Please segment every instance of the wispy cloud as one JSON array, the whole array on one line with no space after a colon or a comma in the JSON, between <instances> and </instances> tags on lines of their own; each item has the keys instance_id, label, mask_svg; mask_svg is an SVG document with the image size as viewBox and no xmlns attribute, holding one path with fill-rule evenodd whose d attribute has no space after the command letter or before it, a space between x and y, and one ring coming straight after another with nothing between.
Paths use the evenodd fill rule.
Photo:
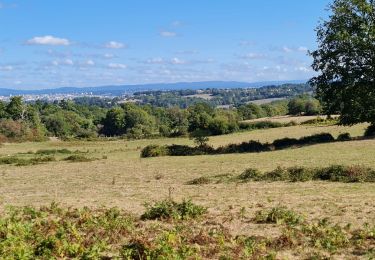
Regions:
<instances>
[{"instance_id":1,"label":"wispy cloud","mask_svg":"<svg viewBox=\"0 0 375 260\"><path fill-rule=\"evenodd\" d=\"M0 66L0 71L11 71L15 68L13 66L9 65L3 65L5 66Z\"/></svg>"},{"instance_id":2,"label":"wispy cloud","mask_svg":"<svg viewBox=\"0 0 375 260\"><path fill-rule=\"evenodd\" d=\"M243 40L239 42L239 45L242 46L254 46L257 44L253 41Z\"/></svg>"},{"instance_id":3,"label":"wispy cloud","mask_svg":"<svg viewBox=\"0 0 375 260\"><path fill-rule=\"evenodd\" d=\"M120 49L127 48L127 45L123 43L115 41L111 41L105 44L105 48L112 49Z\"/></svg>"},{"instance_id":4,"label":"wispy cloud","mask_svg":"<svg viewBox=\"0 0 375 260\"><path fill-rule=\"evenodd\" d=\"M48 36L41 36L30 39L26 42L26 44L31 45L43 45L62 46L67 46L71 44L71 43L68 39L55 37L50 35L46 35Z\"/></svg>"},{"instance_id":5,"label":"wispy cloud","mask_svg":"<svg viewBox=\"0 0 375 260\"><path fill-rule=\"evenodd\" d=\"M159 34L160 36L165 37L176 37L177 35L177 33L176 32L168 31L161 31Z\"/></svg>"},{"instance_id":6,"label":"wispy cloud","mask_svg":"<svg viewBox=\"0 0 375 260\"><path fill-rule=\"evenodd\" d=\"M236 55L240 58L245 59L266 59L267 57L267 55L260 53L245 53L247 54Z\"/></svg>"},{"instance_id":7,"label":"wispy cloud","mask_svg":"<svg viewBox=\"0 0 375 260\"><path fill-rule=\"evenodd\" d=\"M127 67L127 65L119 63L110 63L109 65L108 63L108 68L113 69L126 69Z\"/></svg>"},{"instance_id":8,"label":"wispy cloud","mask_svg":"<svg viewBox=\"0 0 375 260\"><path fill-rule=\"evenodd\" d=\"M66 58L68 59L55 60L50 63L54 66L61 66L59 65L68 66L72 66L74 65L74 61L71 59L70 59Z\"/></svg>"}]
</instances>

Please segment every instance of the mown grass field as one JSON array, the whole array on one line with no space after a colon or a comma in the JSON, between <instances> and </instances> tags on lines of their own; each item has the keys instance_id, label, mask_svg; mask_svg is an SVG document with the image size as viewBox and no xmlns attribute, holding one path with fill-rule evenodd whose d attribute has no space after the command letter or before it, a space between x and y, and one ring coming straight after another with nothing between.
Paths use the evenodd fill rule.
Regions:
<instances>
[{"instance_id":1,"label":"mown grass field","mask_svg":"<svg viewBox=\"0 0 375 260\"><path fill-rule=\"evenodd\" d=\"M125 140L107 141L72 141L68 142L54 141L38 143L21 143L3 144L0 148L0 157L15 156L26 158L34 156L30 152L35 152L41 149L68 149L72 151L78 150L87 157L97 159L89 162L79 162L63 161L65 154L55 154L57 161L34 165L21 166L9 165L0 165L0 210L3 211L8 205L19 206L31 205L36 206L47 205L54 201L63 206L81 207L86 206L94 208L115 206L136 215L142 214L146 202L159 201L169 197L179 201L188 197L195 203L207 207L211 218L221 223L234 235L260 235L275 236L280 230L273 225L260 225L234 217L241 212L249 218L258 210L271 208L280 205L286 206L311 220L328 217L332 222L344 225L349 223L355 227L359 227L366 223L375 224L375 183L337 183L314 181L301 183L279 182L224 183L203 185L186 185L188 181L203 176L213 176L223 174L240 174L247 168L251 167L269 171L279 166L303 166L312 167L336 164L353 165L362 165L374 168L375 139L312 145L298 148L259 153L178 157L140 158L140 149L149 144L193 144L192 140L180 138L178 139L158 139L129 141ZM251 140L266 142L285 137L300 137L327 131L335 136L348 131L353 136L362 136L366 125L357 125L352 127L332 126L295 126L238 133L210 138L209 143L216 147L221 145Z\"/></svg>"}]
</instances>

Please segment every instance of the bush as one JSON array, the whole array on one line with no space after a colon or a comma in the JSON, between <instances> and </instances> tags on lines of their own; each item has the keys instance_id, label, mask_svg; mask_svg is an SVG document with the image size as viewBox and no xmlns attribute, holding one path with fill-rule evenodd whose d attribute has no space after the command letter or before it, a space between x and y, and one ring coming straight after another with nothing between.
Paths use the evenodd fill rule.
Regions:
<instances>
[{"instance_id":1,"label":"bush","mask_svg":"<svg viewBox=\"0 0 375 260\"><path fill-rule=\"evenodd\" d=\"M261 210L256 212L255 214L254 221L257 223L269 224L270 223L275 223L279 224L284 223L290 225L294 225L302 222L304 220L301 216L285 207L276 207L269 210Z\"/></svg>"},{"instance_id":2,"label":"bush","mask_svg":"<svg viewBox=\"0 0 375 260\"><path fill-rule=\"evenodd\" d=\"M229 145L217 148L216 151L217 154L236 153L256 152L269 151L270 149L269 145L267 144L263 144L257 141L251 141L247 142L243 142L240 144L229 144Z\"/></svg>"},{"instance_id":3,"label":"bush","mask_svg":"<svg viewBox=\"0 0 375 260\"><path fill-rule=\"evenodd\" d=\"M285 181L290 180L290 178L289 171L285 168L283 168L279 166L275 170L268 172L267 172L261 177L265 180L280 181Z\"/></svg>"},{"instance_id":4,"label":"bush","mask_svg":"<svg viewBox=\"0 0 375 260\"><path fill-rule=\"evenodd\" d=\"M89 158L83 155L72 155L68 157L67 156L64 160L66 161L75 162L90 162L94 160L93 158Z\"/></svg>"},{"instance_id":5,"label":"bush","mask_svg":"<svg viewBox=\"0 0 375 260\"><path fill-rule=\"evenodd\" d=\"M358 166L349 166L337 165L333 165L325 168L316 169L315 177L316 179L333 181L334 182L375 182L375 171L369 168Z\"/></svg>"},{"instance_id":6,"label":"bush","mask_svg":"<svg viewBox=\"0 0 375 260\"><path fill-rule=\"evenodd\" d=\"M288 123L273 122L271 121L259 121L257 122L242 122L239 124L239 128L243 130L250 130L263 129L276 128L290 126L290 124Z\"/></svg>"},{"instance_id":7,"label":"bush","mask_svg":"<svg viewBox=\"0 0 375 260\"><path fill-rule=\"evenodd\" d=\"M141 152L141 156L142 158L153 157L163 156L168 155L168 152L165 146L153 145L149 145L145 147L144 147Z\"/></svg>"},{"instance_id":8,"label":"bush","mask_svg":"<svg viewBox=\"0 0 375 260\"><path fill-rule=\"evenodd\" d=\"M60 153L63 154L70 154L73 152L67 149L42 149L37 151L36 150L35 154L48 155Z\"/></svg>"},{"instance_id":9,"label":"bush","mask_svg":"<svg viewBox=\"0 0 375 260\"><path fill-rule=\"evenodd\" d=\"M339 182L375 182L375 170L366 167L360 166L354 166L332 165L332 166L320 168L296 167L285 168L279 167L272 171L262 174L257 170L252 168L248 169L243 173L236 178L242 180L265 181L282 181L301 182L313 180L317 180Z\"/></svg>"},{"instance_id":10,"label":"bush","mask_svg":"<svg viewBox=\"0 0 375 260\"><path fill-rule=\"evenodd\" d=\"M331 142L335 141L334 137L329 133L319 133L321 134L316 134L309 136L300 138L299 140L299 144L303 145L305 144L309 144L322 143Z\"/></svg>"},{"instance_id":11,"label":"bush","mask_svg":"<svg viewBox=\"0 0 375 260\"><path fill-rule=\"evenodd\" d=\"M168 154L174 156L182 156L195 155L199 154L197 149L194 149L196 148L185 145L176 145L174 144L167 147L168 150Z\"/></svg>"},{"instance_id":12,"label":"bush","mask_svg":"<svg viewBox=\"0 0 375 260\"><path fill-rule=\"evenodd\" d=\"M337 141L348 141L352 140L350 133L344 133L340 134L337 138Z\"/></svg>"},{"instance_id":13,"label":"bush","mask_svg":"<svg viewBox=\"0 0 375 260\"><path fill-rule=\"evenodd\" d=\"M283 138L281 139L277 139L272 143L275 148L276 149L280 149L288 147L291 147L296 145L300 143L299 142L297 139L293 138Z\"/></svg>"},{"instance_id":14,"label":"bush","mask_svg":"<svg viewBox=\"0 0 375 260\"><path fill-rule=\"evenodd\" d=\"M201 177L197 178L187 182L188 185L200 185L207 184L211 183L211 182L210 178L206 177Z\"/></svg>"},{"instance_id":15,"label":"bush","mask_svg":"<svg viewBox=\"0 0 375 260\"><path fill-rule=\"evenodd\" d=\"M187 219L196 218L202 215L208 211L204 207L197 205L193 204L190 200L184 200L180 203L175 202L172 200L169 199L157 202L152 205L146 205L146 211L141 217L142 220L152 220L179 219L183 220Z\"/></svg>"},{"instance_id":16,"label":"bush","mask_svg":"<svg viewBox=\"0 0 375 260\"><path fill-rule=\"evenodd\" d=\"M243 173L238 176L238 179L244 182L251 180L260 180L262 177L262 175L260 171L256 169L252 168L248 168L250 169L246 169Z\"/></svg>"},{"instance_id":17,"label":"bush","mask_svg":"<svg viewBox=\"0 0 375 260\"><path fill-rule=\"evenodd\" d=\"M371 124L366 130L364 134L365 137L375 137L375 124Z\"/></svg>"},{"instance_id":18,"label":"bush","mask_svg":"<svg viewBox=\"0 0 375 260\"><path fill-rule=\"evenodd\" d=\"M13 164L17 166L24 166L40 164L47 162L57 161L56 160L56 158L52 156L41 157L37 157L28 159L20 158L12 156L13 157L6 157L0 158L0 165L5 164L11 165Z\"/></svg>"},{"instance_id":19,"label":"bush","mask_svg":"<svg viewBox=\"0 0 375 260\"><path fill-rule=\"evenodd\" d=\"M313 170L310 169L305 167L292 167L287 169L289 176L290 181L295 182L302 182L312 180L314 175Z\"/></svg>"}]
</instances>

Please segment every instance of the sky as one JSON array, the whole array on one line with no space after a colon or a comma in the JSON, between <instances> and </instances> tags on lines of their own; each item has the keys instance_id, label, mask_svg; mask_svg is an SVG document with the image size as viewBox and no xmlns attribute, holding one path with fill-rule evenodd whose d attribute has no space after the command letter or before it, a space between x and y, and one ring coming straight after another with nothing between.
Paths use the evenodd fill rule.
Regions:
<instances>
[{"instance_id":1,"label":"sky","mask_svg":"<svg viewBox=\"0 0 375 260\"><path fill-rule=\"evenodd\" d=\"M67 0L59 1L37 0L0 0L0 88L29 89L157 83L208 81L241 81L248 82L309 79L314 73L311 68L312 58L306 53L316 48L316 35L314 31L320 20L326 18L329 0L157 0Z\"/></svg>"}]
</instances>

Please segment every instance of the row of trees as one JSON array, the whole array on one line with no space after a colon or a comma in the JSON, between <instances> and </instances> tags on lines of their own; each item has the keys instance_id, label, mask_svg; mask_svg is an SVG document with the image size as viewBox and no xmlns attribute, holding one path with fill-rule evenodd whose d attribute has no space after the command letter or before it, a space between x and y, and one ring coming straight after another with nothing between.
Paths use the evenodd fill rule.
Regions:
<instances>
[{"instance_id":1,"label":"row of trees","mask_svg":"<svg viewBox=\"0 0 375 260\"><path fill-rule=\"evenodd\" d=\"M92 101L87 99L76 102L63 100L59 102L49 103L39 101L27 104L23 102L21 97L12 97L9 103L0 102L0 139L5 140L41 140L48 136L54 136L62 138L87 138L99 136L126 136L130 138L143 138L157 135L171 137L182 136L190 134L219 135L234 132L239 129L239 122L245 120L279 115L294 114L306 114L306 107L310 108L309 104L318 102L306 96L302 96L288 101L276 101L268 104L258 105L251 103L231 109L224 109L214 108L206 103L198 103L191 106L186 109L182 109L177 107L165 108L148 105L143 106L132 103L124 103L120 105L113 105L108 108L98 100ZM309 109L309 113L319 113L319 110Z\"/></svg>"}]
</instances>

